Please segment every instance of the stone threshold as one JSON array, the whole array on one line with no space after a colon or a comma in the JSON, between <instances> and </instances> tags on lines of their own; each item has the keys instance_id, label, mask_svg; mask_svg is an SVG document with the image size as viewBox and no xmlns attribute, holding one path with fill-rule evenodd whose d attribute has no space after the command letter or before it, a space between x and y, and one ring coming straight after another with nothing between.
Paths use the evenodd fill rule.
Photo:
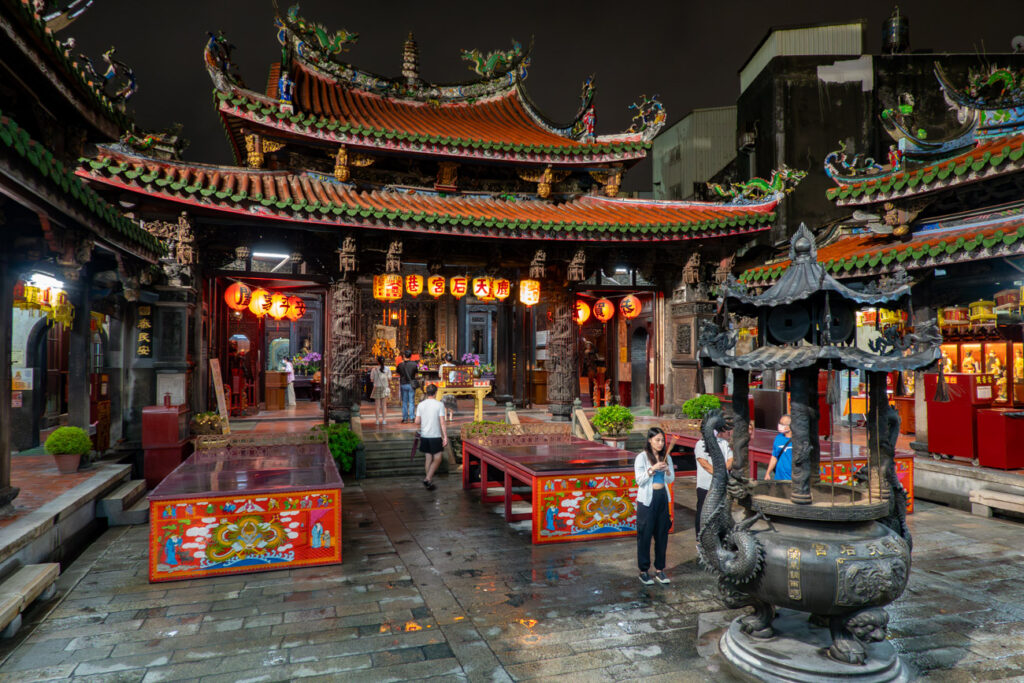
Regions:
<instances>
[{"instance_id":1,"label":"stone threshold","mask_svg":"<svg viewBox=\"0 0 1024 683\"><path fill-rule=\"evenodd\" d=\"M969 491L974 490L989 490L1024 495L1024 475L984 467L972 466L965 461L937 460L930 456L917 455L914 460L914 485L915 497L945 504L964 510L970 511Z\"/></svg>"},{"instance_id":2,"label":"stone threshold","mask_svg":"<svg viewBox=\"0 0 1024 683\"><path fill-rule=\"evenodd\" d=\"M124 464L98 463L95 467L95 474L85 481L25 515L16 521L0 530L0 566L17 553L44 536L86 505L91 505L129 479L131 474L131 465Z\"/></svg>"}]
</instances>

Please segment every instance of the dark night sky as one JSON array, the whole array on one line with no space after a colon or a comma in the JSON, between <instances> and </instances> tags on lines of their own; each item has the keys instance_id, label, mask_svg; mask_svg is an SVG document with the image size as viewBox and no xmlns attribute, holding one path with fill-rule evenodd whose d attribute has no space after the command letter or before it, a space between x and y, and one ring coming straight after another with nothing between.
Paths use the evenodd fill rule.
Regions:
<instances>
[{"instance_id":1,"label":"dark night sky","mask_svg":"<svg viewBox=\"0 0 1024 683\"><path fill-rule=\"evenodd\" d=\"M867 19L869 52L880 51L882 23L892 10L892 2L827 2L820 0L720 0L632 3L521 1L515 3L459 2L337 2L305 0L300 14L333 30L341 27L361 35L345 59L361 69L392 77L400 75L402 42L411 29L419 42L421 77L434 82L464 81L474 76L459 56L460 49L507 50L513 37L525 44L535 38L527 88L533 100L548 117L561 124L575 113L581 81L591 72L597 75L597 130L602 134L623 131L629 124L628 105L642 93L661 95L671 124L694 108L733 104L739 92L738 71L770 27ZM79 48L100 64L102 50L116 44L118 57L135 68L139 89L131 104L140 127L157 130L180 121L191 144L184 156L190 160L232 164L231 152L211 99L212 85L201 58L207 31L222 29L237 47L234 56L249 87L263 90L269 64L279 59L270 0L180 0L172 3L133 0L95 0L94 5L59 37L75 36ZM945 52L1008 53L1012 36L1024 33L1024 0L992 0L974 4L958 0L903 0L901 9L910 20L911 48ZM650 165L647 161L629 174L625 189L650 189ZM278 0L283 12L290 0Z\"/></svg>"}]
</instances>

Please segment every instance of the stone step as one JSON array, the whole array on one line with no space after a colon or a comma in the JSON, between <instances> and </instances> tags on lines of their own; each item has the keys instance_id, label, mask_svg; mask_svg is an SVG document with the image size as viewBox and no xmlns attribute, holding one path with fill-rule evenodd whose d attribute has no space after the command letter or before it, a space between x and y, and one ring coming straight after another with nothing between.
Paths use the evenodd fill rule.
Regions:
<instances>
[{"instance_id":1,"label":"stone step","mask_svg":"<svg viewBox=\"0 0 1024 683\"><path fill-rule=\"evenodd\" d=\"M145 497L147 487L144 479L131 480L122 485L110 494L97 502L97 517L106 518L109 526L120 526L146 523L148 519L148 502Z\"/></svg>"},{"instance_id":2,"label":"stone step","mask_svg":"<svg viewBox=\"0 0 1024 683\"><path fill-rule=\"evenodd\" d=\"M6 639L12 637L20 627L22 620L21 614L37 597L45 600L52 597L55 591L54 583L60 572L59 564L54 563L28 565L20 568L0 584L0 638Z\"/></svg>"}]
</instances>

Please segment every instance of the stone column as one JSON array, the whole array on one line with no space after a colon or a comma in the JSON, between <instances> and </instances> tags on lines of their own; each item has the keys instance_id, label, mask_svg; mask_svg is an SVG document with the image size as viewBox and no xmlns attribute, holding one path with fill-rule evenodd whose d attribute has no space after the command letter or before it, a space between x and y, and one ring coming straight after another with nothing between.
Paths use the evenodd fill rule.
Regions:
<instances>
[{"instance_id":1,"label":"stone column","mask_svg":"<svg viewBox=\"0 0 1024 683\"><path fill-rule=\"evenodd\" d=\"M12 418L11 401L11 358L13 323L13 291L16 280L16 274L6 255L0 252L0 425L4 425L0 432L0 516L8 516L14 513L13 502L20 490L11 486L11 431L9 427Z\"/></svg>"},{"instance_id":2,"label":"stone column","mask_svg":"<svg viewBox=\"0 0 1024 683\"><path fill-rule=\"evenodd\" d=\"M749 370L733 369L734 384L732 398L733 425L732 446L734 459L731 471L738 477L749 477L748 460L749 434L747 429L750 422L748 394L749 396Z\"/></svg>"},{"instance_id":3,"label":"stone column","mask_svg":"<svg viewBox=\"0 0 1024 683\"><path fill-rule=\"evenodd\" d=\"M798 504L807 504L811 502L810 484L811 480L810 461L810 410L810 383L817 380L817 369L813 368L802 368L790 371L791 383L792 474L791 501Z\"/></svg>"},{"instance_id":4,"label":"stone column","mask_svg":"<svg viewBox=\"0 0 1024 683\"><path fill-rule=\"evenodd\" d=\"M359 371L358 362L360 351L357 337L358 315L358 290L356 284L349 279L343 279L331 285L328 304L328 309L330 337L325 349L329 364L329 378L328 411L331 420L339 423L350 420L352 404L359 400Z\"/></svg>"},{"instance_id":5,"label":"stone column","mask_svg":"<svg viewBox=\"0 0 1024 683\"><path fill-rule=\"evenodd\" d=\"M81 427L88 432L90 420L90 405L89 376L91 332L90 327L90 307L89 292L91 284L91 274L89 268L84 268L78 281L70 288L69 295L75 310L69 338L68 383L68 420L70 425Z\"/></svg>"},{"instance_id":6,"label":"stone column","mask_svg":"<svg viewBox=\"0 0 1024 683\"><path fill-rule=\"evenodd\" d=\"M548 400L552 417L556 421L570 421L572 406L578 384L575 374L577 365L576 360L575 328L573 304L572 298L566 288L555 285L549 299L552 318L548 339Z\"/></svg>"},{"instance_id":7,"label":"stone column","mask_svg":"<svg viewBox=\"0 0 1024 683\"><path fill-rule=\"evenodd\" d=\"M513 401L513 370L519 359L516 355L519 345L514 335L512 320L512 303L506 300L498 302L497 307L496 334L497 338L497 355L495 359L495 371L494 394L495 401L500 405Z\"/></svg>"}]
</instances>

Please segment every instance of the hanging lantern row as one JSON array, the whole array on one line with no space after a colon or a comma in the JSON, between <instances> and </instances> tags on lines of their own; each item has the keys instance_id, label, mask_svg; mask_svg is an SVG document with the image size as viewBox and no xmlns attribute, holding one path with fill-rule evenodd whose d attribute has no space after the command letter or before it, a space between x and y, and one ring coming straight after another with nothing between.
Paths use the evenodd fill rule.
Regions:
<instances>
[{"instance_id":1,"label":"hanging lantern row","mask_svg":"<svg viewBox=\"0 0 1024 683\"><path fill-rule=\"evenodd\" d=\"M14 287L12 306L16 308L34 313L39 312L54 322L69 325L73 322L75 311L74 307L70 302L67 294L64 290L55 287L47 288L41 288L19 280Z\"/></svg>"},{"instance_id":2,"label":"hanging lantern row","mask_svg":"<svg viewBox=\"0 0 1024 683\"><path fill-rule=\"evenodd\" d=\"M592 311L595 318L602 323L608 322L614 315L616 306L605 297L595 301L592 307L578 299L576 303L575 316L578 324L582 325L589 319ZM636 318L642 312L642 305L639 299L631 294L620 300L619 309L621 315L628 320Z\"/></svg>"},{"instance_id":3,"label":"hanging lantern row","mask_svg":"<svg viewBox=\"0 0 1024 683\"><path fill-rule=\"evenodd\" d=\"M240 311L247 309L258 318L268 315L276 320L287 318L293 321L301 319L306 314L306 304L299 296L288 296L278 293L272 293L262 288L251 289L248 285L240 282L235 282L227 288L224 295L226 304L233 310Z\"/></svg>"},{"instance_id":4,"label":"hanging lantern row","mask_svg":"<svg viewBox=\"0 0 1024 683\"><path fill-rule=\"evenodd\" d=\"M447 292L457 300L470 293L478 299L484 301L505 300L511 295L512 287L511 280L486 277L469 278L465 276L454 276L447 279L443 276L435 275L425 278L419 275L407 275L404 279L404 292L415 298L425 291L433 298L439 298ZM374 275L372 289L375 300L390 302L401 300L403 294L403 277L397 274ZM520 290L527 283L534 283L539 302L539 282L532 280L525 280L520 283Z\"/></svg>"}]
</instances>

